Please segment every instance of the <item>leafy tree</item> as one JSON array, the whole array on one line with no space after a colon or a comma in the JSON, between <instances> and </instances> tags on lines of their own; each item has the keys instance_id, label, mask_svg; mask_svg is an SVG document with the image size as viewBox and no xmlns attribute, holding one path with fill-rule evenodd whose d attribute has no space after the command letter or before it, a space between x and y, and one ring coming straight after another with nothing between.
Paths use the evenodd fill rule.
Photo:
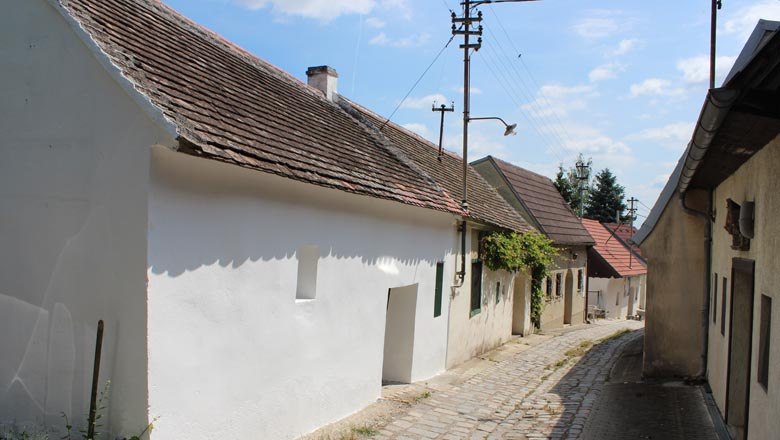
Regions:
<instances>
[{"instance_id":1,"label":"leafy tree","mask_svg":"<svg viewBox=\"0 0 780 440\"><path fill-rule=\"evenodd\" d=\"M625 196L625 189L622 185L618 184L616 176L606 167L596 175L585 212L585 217L603 222L614 222L619 212L621 221L627 220L627 216L621 214L626 211L627 207L624 202Z\"/></svg>"},{"instance_id":2,"label":"leafy tree","mask_svg":"<svg viewBox=\"0 0 780 440\"><path fill-rule=\"evenodd\" d=\"M580 209L584 202L586 210L588 201L587 194L590 189L588 181L580 181L576 164L582 164L590 168L592 162L591 158L585 161L581 153L577 159L574 166L569 167L567 171L560 163L559 169L553 182L556 188L577 216L581 211ZM582 189L586 190L583 193Z\"/></svg>"}]
</instances>

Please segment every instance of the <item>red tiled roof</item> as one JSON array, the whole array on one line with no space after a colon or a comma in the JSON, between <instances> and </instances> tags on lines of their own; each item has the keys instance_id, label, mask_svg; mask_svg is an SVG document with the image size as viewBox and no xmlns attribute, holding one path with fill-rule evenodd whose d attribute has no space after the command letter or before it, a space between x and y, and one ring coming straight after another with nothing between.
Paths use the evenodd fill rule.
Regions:
<instances>
[{"instance_id":1,"label":"red tiled roof","mask_svg":"<svg viewBox=\"0 0 780 440\"><path fill-rule=\"evenodd\" d=\"M594 220L582 219L582 223L596 243L593 249L596 253L604 259L620 276L624 277L644 274L647 272L645 264L638 258L618 239L608 230L606 226Z\"/></svg>"},{"instance_id":2,"label":"red tiled roof","mask_svg":"<svg viewBox=\"0 0 780 440\"><path fill-rule=\"evenodd\" d=\"M461 157L446 150L440 162L438 158L438 146L392 122L385 123L385 119L358 105L341 98L345 103L353 108L366 118L369 125L377 131L381 126L381 134L388 139L391 144L398 149L426 174L430 176L453 198L460 199L462 191L462 171L463 161ZM474 168L469 165L467 177L468 199L468 216L473 219L520 232L534 230L498 193Z\"/></svg>"},{"instance_id":3,"label":"red tiled roof","mask_svg":"<svg viewBox=\"0 0 780 440\"><path fill-rule=\"evenodd\" d=\"M195 24L156 0L60 0L66 12L74 18L140 93L144 94L176 127L182 152L230 163L322 186L457 214L463 213L457 201L450 197L429 178L416 170L383 144L382 140L321 94L288 74L227 42L213 33Z\"/></svg>"},{"instance_id":4,"label":"red tiled roof","mask_svg":"<svg viewBox=\"0 0 780 440\"><path fill-rule=\"evenodd\" d=\"M637 228L631 226L627 224L609 223L603 223L612 233L616 235L626 244L631 244L630 249L639 256L642 257L641 251L640 247L632 243L631 238L637 233Z\"/></svg>"},{"instance_id":5,"label":"red tiled roof","mask_svg":"<svg viewBox=\"0 0 780 440\"><path fill-rule=\"evenodd\" d=\"M545 234L557 244L572 245L576 244L585 245L593 244L593 238L590 236L549 178L535 173L499 159L489 156L485 159L493 162L498 170L509 184L515 195L539 224Z\"/></svg>"}]
</instances>

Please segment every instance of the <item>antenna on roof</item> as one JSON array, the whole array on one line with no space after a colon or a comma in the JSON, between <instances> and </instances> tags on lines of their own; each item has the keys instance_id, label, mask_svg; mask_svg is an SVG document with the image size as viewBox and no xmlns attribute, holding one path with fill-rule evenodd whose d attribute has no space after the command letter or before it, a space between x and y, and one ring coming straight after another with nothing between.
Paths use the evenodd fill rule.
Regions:
<instances>
[{"instance_id":1,"label":"antenna on roof","mask_svg":"<svg viewBox=\"0 0 780 440\"><path fill-rule=\"evenodd\" d=\"M445 112L454 112L454 101L452 102L450 107L446 107L445 104L441 104L437 109L435 100L432 106L432 111L441 113L440 127L439 146L438 155L437 157L440 162L442 160L443 152L442 147L444 122Z\"/></svg>"}]
</instances>

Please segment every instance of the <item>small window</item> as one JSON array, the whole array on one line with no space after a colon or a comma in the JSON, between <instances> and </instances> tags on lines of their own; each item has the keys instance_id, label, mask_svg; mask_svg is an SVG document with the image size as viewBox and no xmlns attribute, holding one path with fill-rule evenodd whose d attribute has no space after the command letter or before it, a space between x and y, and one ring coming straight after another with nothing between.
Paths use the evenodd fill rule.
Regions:
<instances>
[{"instance_id":1,"label":"small window","mask_svg":"<svg viewBox=\"0 0 780 440\"><path fill-rule=\"evenodd\" d=\"M499 280L498 282L496 282L495 296L496 298L496 304L500 303L501 289L501 284Z\"/></svg>"},{"instance_id":2,"label":"small window","mask_svg":"<svg viewBox=\"0 0 780 440\"><path fill-rule=\"evenodd\" d=\"M555 279L556 284L555 287L556 297L560 297L562 293L562 275L561 273L557 273Z\"/></svg>"},{"instance_id":3,"label":"small window","mask_svg":"<svg viewBox=\"0 0 780 440\"><path fill-rule=\"evenodd\" d=\"M578 290L581 291L584 289L584 281L583 270L581 269L579 270L578 271Z\"/></svg>"},{"instance_id":4,"label":"small window","mask_svg":"<svg viewBox=\"0 0 780 440\"><path fill-rule=\"evenodd\" d=\"M768 390L770 344L771 318L772 298L765 295L761 295L761 309L759 341L758 368L757 374L759 383L763 386L764 390Z\"/></svg>"},{"instance_id":5,"label":"small window","mask_svg":"<svg viewBox=\"0 0 780 440\"><path fill-rule=\"evenodd\" d=\"M470 296L471 304L470 311L472 317L481 311L482 293L482 279L483 265L482 261L478 259L473 259L471 266L471 289Z\"/></svg>"},{"instance_id":6,"label":"small window","mask_svg":"<svg viewBox=\"0 0 780 440\"><path fill-rule=\"evenodd\" d=\"M721 316L720 331L723 337L725 335L726 323L726 312L727 306L726 308L727 294L727 278L723 276L722 280L721 301Z\"/></svg>"},{"instance_id":7,"label":"small window","mask_svg":"<svg viewBox=\"0 0 780 440\"><path fill-rule=\"evenodd\" d=\"M298 266L296 293L296 299L301 300L312 300L316 298L316 292L317 270L319 255L319 250L318 246L310 245L300 246L297 252Z\"/></svg>"},{"instance_id":8,"label":"small window","mask_svg":"<svg viewBox=\"0 0 780 440\"><path fill-rule=\"evenodd\" d=\"M443 284L443 280L444 262L437 262L436 267L435 291L434 304L434 312L433 316L437 317L441 315L442 304Z\"/></svg>"},{"instance_id":9,"label":"small window","mask_svg":"<svg viewBox=\"0 0 780 440\"><path fill-rule=\"evenodd\" d=\"M714 325L717 321L717 314L718 312L717 307L718 297L717 299L718 291L718 273L714 273L712 279L712 287L711 285L712 295L711 305L712 311L712 321Z\"/></svg>"},{"instance_id":10,"label":"small window","mask_svg":"<svg viewBox=\"0 0 780 440\"><path fill-rule=\"evenodd\" d=\"M552 283L552 278L548 276L546 279L546 294L549 300L550 297L551 299L552 293L552 287L553 281Z\"/></svg>"}]
</instances>

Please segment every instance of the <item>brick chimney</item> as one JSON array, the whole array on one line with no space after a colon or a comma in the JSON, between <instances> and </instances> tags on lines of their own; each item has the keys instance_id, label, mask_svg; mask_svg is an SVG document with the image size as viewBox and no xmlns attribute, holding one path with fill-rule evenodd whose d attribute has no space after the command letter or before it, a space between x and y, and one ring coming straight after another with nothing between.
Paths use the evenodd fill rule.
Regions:
<instances>
[{"instance_id":1,"label":"brick chimney","mask_svg":"<svg viewBox=\"0 0 780 440\"><path fill-rule=\"evenodd\" d=\"M323 92L326 98L331 101L334 101L334 96L337 92L338 75L335 69L328 66L317 66L315 67L309 67L306 72L308 79L308 85L313 87Z\"/></svg>"}]
</instances>

